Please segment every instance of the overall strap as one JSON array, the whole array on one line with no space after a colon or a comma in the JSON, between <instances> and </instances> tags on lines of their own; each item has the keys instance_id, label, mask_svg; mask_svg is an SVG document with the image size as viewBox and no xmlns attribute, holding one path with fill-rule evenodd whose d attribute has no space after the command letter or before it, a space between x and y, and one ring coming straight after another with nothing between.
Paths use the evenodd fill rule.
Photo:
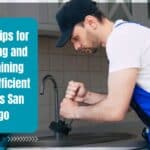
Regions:
<instances>
[{"instance_id":1,"label":"overall strap","mask_svg":"<svg viewBox=\"0 0 150 150\"><path fill-rule=\"evenodd\" d=\"M130 23L128 21L124 21L122 22L121 22L115 25L114 28L116 28L123 24L128 23Z\"/></svg>"},{"instance_id":2,"label":"overall strap","mask_svg":"<svg viewBox=\"0 0 150 150\"><path fill-rule=\"evenodd\" d=\"M142 26L144 26L136 22L130 21L121 21L121 22L115 25L114 28L116 28L124 24L129 23L136 24Z\"/></svg>"}]
</instances>

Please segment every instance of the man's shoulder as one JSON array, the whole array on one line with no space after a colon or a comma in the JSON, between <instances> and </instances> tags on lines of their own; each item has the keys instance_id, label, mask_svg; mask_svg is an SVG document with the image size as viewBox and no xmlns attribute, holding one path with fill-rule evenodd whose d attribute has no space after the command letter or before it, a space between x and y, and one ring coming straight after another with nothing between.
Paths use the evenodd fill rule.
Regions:
<instances>
[{"instance_id":1,"label":"man's shoulder","mask_svg":"<svg viewBox=\"0 0 150 150\"><path fill-rule=\"evenodd\" d=\"M139 38L140 40L143 36L145 38L149 36L150 36L150 28L147 27L138 23L134 22L123 21L125 22L120 22L120 24L118 24L115 26L114 27L109 37L108 36L107 45L109 45L111 43L115 43L131 40L135 39L134 40Z\"/></svg>"}]
</instances>

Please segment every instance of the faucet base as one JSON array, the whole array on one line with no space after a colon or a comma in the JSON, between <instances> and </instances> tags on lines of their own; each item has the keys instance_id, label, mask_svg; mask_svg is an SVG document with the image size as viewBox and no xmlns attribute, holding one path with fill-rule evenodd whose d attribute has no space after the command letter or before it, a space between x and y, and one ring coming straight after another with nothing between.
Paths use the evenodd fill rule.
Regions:
<instances>
[{"instance_id":1,"label":"faucet base","mask_svg":"<svg viewBox=\"0 0 150 150\"><path fill-rule=\"evenodd\" d=\"M58 122L52 121L49 126L49 128L55 132L56 133L58 133L63 136L63 135L67 136L71 130L73 128L69 127L69 126L65 121L59 120Z\"/></svg>"}]
</instances>

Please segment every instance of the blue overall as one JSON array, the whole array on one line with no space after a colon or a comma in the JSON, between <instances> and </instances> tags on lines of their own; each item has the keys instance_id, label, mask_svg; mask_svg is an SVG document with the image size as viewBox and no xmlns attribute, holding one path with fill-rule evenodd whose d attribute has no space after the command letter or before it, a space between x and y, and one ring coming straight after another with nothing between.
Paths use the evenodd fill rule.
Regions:
<instances>
[{"instance_id":1,"label":"blue overall","mask_svg":"<svg viewBox=\"0 0 150 150\"><path fill-rule=\"evenodd\" d=\"M150 142L150 133L149 129L150 125L150 92L148 92L143 89L137 85L136 85L134 89L133 95L132 96L131 105L134 110L135 110L139 117L147 127L147 128L144 129L142 135L143 133L143 136L149 144Z\"/></svg>"},{"instance_id":2,"label":"blue overall","mask_svg":"<svg viewBox=\"0 0 150 150\"><path fill-rule=\"evenodd\" d=\"M136 84L133 92L131 103L131 106L135 111L139 117L147 127L148 128L144 128L143 131L142 135L149 144L150 142L150 92L148 92L143 89L137 85ZM123 24L128 23L132 23L134 22L130 22L124 21L126 22L122 22L116 25L115 28Z\"/></svg>"}]
</instances>

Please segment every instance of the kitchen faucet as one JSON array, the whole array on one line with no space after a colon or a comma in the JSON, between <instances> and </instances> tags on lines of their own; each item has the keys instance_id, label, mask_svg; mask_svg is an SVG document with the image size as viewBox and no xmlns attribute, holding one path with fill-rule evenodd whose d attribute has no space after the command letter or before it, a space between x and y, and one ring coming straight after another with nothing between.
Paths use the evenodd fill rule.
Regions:
<instances>
[{"instance_id":1,"label":"kitchen faucet","mask_svg":"<svg viewBox=\"0 0 150 150\"><path fill-rule=\"evenodd\" d=\"M41 86L40 95L44 95L45 87L46 80L48 80L48 79L52 81L54 90L55 98L55 121L58 122L59 120L59 107L58 92L58 87L56 81L52 75L47 75L43 77Z\"/></svg>"},{"instance_id":2,"label":"kitchen faucet","mask_svg":"<svg viewBox=\"0 0 150 150\"><path fill-rule=\"evenodd\" d=\"M52 121L49 126L49 128L53 130L55 133L56 139L60 139L59 138L63 136L61 135L68 135L68 134L71 130L71 123L69 124L66 123L65 120L61 120L59 114L59 105L58 92L58 88L57 83L55 79L52 75L49 74L43 77L41 86L40 95L44 95L45 87L46 80L50 79L48 80L52 81L55 95L55 121Z\"/></svg>"}]
</instances>

